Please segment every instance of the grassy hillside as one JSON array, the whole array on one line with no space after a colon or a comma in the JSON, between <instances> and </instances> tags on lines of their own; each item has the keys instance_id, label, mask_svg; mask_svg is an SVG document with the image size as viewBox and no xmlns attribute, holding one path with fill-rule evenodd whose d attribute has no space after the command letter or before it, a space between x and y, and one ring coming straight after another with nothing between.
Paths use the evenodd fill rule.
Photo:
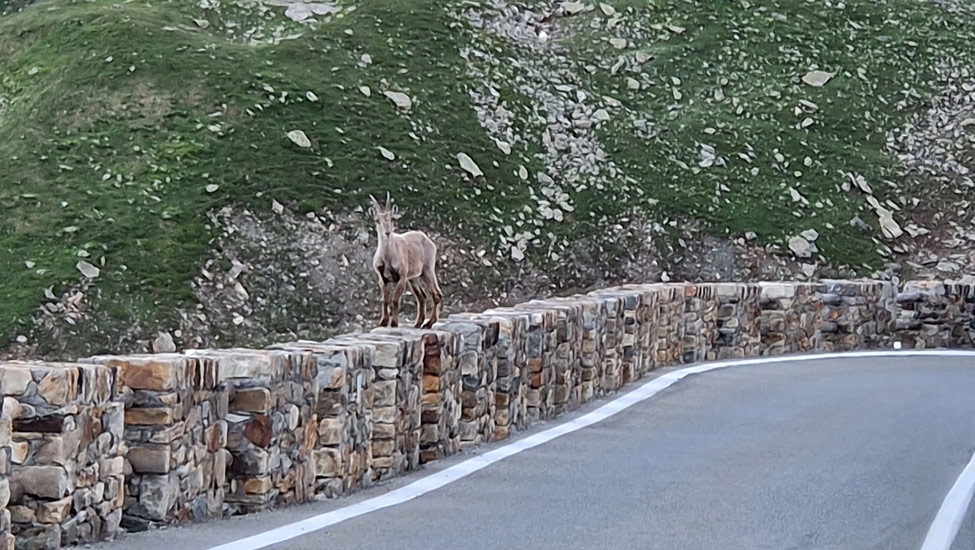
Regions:
<instances>
[{"instance_id":1,"label":"grassy hillside","mask_svg":"<svg viewBox=\"0 0 975 550\"><path fill-rule=\"evenodd\" d=\"M683 224L695 223L716 237L755 233L759 243L786 247L790 238L815 228L819 264L845 265L867 272L881 265L898 241L883 237L876 206L881 205L906 229L920 196L928 213L948 204L952 190L925 191L926 179L911 175L886 145L944 91L944 64L975 59L975 20L971 8L905 0L865 2L654 0L564 6L548 20L549 2L428 1L340 3L336 12L295 23L282 7L246 2L47 0L0 18L0 246L1 346L19 334L33 333L37 312L66 294L84 301L98 335L68 317L69 350L120 344L111 334L138 325L145 334L177 322L200 301L192 286L222 231L216 212L228 206L271 216L284 210L325 225L340 223L371 194L394 193L408 223L467 239L510 274L524 265L557 267L580 241L606 264L632 244L618 230L638 212L660 243L681 239ZM470 156L484 176L473 177L458 163L459 152ZM822 87L802 81L814 69L832 75ZM301 130L309 143L295 143L287 134ZM869 186L875 206L855 180L857 175Z\"/></svg>"}]
</instances>

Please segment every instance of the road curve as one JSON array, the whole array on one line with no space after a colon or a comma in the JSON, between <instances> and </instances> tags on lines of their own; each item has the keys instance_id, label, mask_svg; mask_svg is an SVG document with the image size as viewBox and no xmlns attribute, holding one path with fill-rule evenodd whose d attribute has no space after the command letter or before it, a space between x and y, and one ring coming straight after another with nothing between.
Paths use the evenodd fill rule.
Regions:
<instances>
[{"instance_id":1,"label":"road curve","mask_svg":"<svg viewBox=\"0 0 975 550\"><path fill-rule=\"evenodd\" d=\"M268 547L275 550L464 548L469 549L658 549L663 550L918 549L947 492L975 451L975 359L916 357L911 358L850 358L736 367L692 377L608 419L506 459L419 498ZM96 547L102 550L202 550L375 497L471 457L463 455L436 463L426 470L348 498L235 519L133 536ZM952 549L975 548L975 516L970 513Z\"/></svg>"}]
</instances>

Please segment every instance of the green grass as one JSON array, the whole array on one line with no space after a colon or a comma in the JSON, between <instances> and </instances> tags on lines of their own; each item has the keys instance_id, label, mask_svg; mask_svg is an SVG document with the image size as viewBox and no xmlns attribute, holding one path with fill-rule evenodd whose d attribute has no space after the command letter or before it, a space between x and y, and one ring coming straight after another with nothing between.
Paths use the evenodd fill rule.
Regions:
<instances>
[{"instance_id":1,"label":"green grass","mask_svg":"<svg viewBox=\"0 0 975 550\"><path fill-rule=\"evenodd\" d=\"M88 250L91 262L106 258L98 285L102 295L131 300L137 311L115 311L121 323L134 313L159 321L190 297L187 281L198 272L210 233L205 212L225 204L241 203L269 212L272 198L302 212L362 204L367 194L395 190L406 213L430 209L438 214L431 222L456 226L477 222L478 201L457 184L459 177L450 167L457 146L470 151L496 149L478 129L478 123L464 101L463 84L451 76L459 72L456 42L445 13L432 1L361 6L346 17L312 31L284 19L279 12L272 23L304 36L274 45L252 45L225 35L225 22L212 14L208 30L197 29L192 21L208 15L193 2L58 3L58 11L45 11L46 3L0 19L0 97L11 98L0 113L0 263L10 270L0 283L6 313L0 320L0 333L8 337L42 303L44 287L58 287L77 279L78 250ZM386 88L409 91L415 103L412 114L404 117L380 92ZM267 22L245 10L223 9L224 19L239 22L238 29ZM302 150L285 137L293 129L304 130L313 146ZM398 162L386 162L376 149L380 144L398 154ZM361 69L357 65L363 52L372 55L373 64ZM411 121L434 123L433 131L411 128ZM365 98L358 86L370 86L373 94ZM213 195L204 191L208 184L220 185ZM312 91L320 100L308 101L305 92ZM485 163L489 178L498 172ZM219 122L219 133L207 128Z\"/></svg>"},{"instance_id":2,"label":"green grass","mask_svg":"<svg viewBox=\"0 0 975 550\"><path fill-rule=\"evenodd\" d=\"M902 127L910 115L927 107L934 93L935 67L940 60L972 57L975 21L926 2L853 2L841 7L801 0L753 3L664 0L652 2L608 1L625 19L614 31L602 24L594 31L589 24L608 19L598 11L573 18L576 30L566 42L577 65L597 65L601 70L588 79L589 90L621 99L626 109L647 114L659 131L658 139L640 139L626 120L614 121L602 129L601 139L614 158L640 180L638 188L657 200L660 216L683 216L703 221L718 235L755 231L763 242L779 242L812 227L820 232L819 248L829 259L857 267L875 267L881 256L871 234L852 229L848 222L856 215L876 225L861 194L841 191L845 171L863 175L880 197L908 204L909 195L886 192L882 180L898 180L899 168L883 148L889 131ZM611 37L631 38L638 49L652 57L639 69L612 74L608 69L621 56L632 55L633 49L617 50L606 41ZM694 169L700 142L710 145L729 162L727 167L693 171L679 165L677 159ZM813 88L801 82L801 77L813 67L837 74L824 88ZM652 85L636 93L626 87L626 75ZM811 204L793 204L787 188L796 188ZM904 182L906 192L924 194L923 182ZM795 114L801 100L813 102L819 109ZM753 160L744 162L737 154L754 150ZM720 87L727 99L716 102L713 91ZM815 121L808 129L798 126L806 116ZM678 34L665 28L671 24L686 28ZM639 33L655 26L650 40ZM671 90L678 89L682 97L677 101Z\"/></svg>"},{"instance_id":3,"label":"green grass","mask_svg":"<svg viewBox=\"0 0 975 550\"><path fill-rule=\"evenodd\" d=\"M526 140L505 156L477 121L468 90L484 88L468 76L461 50L474 41L501 60L529 60L543 68L568 63L577 73L576 84L594 96L612 96L624 106L594 132L605 152L634 183L619 181L613 189L568 190L575 208L569 222L540 225L540 244L528 257L544 263L546 235L565 242L584 238L607 248L627 246L606 236L606 229L635 206L657 219L692 219L719 235L755 231L763 242L781 242L805 229L817 228L821 252L839 265L876 266L882 259L874 235L849 226L855 215L876 226L861 194L839 190L846 171L864 175L881 197L906 203L917 181L890 192L882 181L898 179L898 166L882 149L887 134L929 103L938 60L974 58L975 18L949 14L933 3L900 0L853 2L840 9L819 1L787 0L757 3L668 0L607 2L625 16L611 31L599 10L560 20L561 59L501 39L478 36L450 15L462 1L361 2L341 18L313 27L289 22L276 7L268 13L226 5L217 13L190 1L56 1L40 3L0 18L0 164L0 297L0 346L26 327L50 286L56 293L78 281L79 250L103 269L91 297L100 326L163 325L194 300L190 287L214 234L206 212L231 204L268 212L274 199L299 212L344 211L363 204L368 193L393 192L410 220L495 244L502 224L533 227L523 212L537 186L517 178L518 166L542 172L541 124L531 117L533 102L511 80L498 87ZM606 39L627 36L652 58L638 71L609 73L617 58L636 49L615 50ZM456 153L470 153L485 173L484 182L471 182L457 166ZM728 166L696 170L700 142L712 145ZM826 87L813 89L799 80L813 65L836 74ZM635 112L657 125L658 137L641 138L627 118ZM407 91L415 103L409 114L399 112L381 91ZM255 44L242 35L249 30L298 38ZM285 136L297 128L307 133L313 147L300 149ZM799 99L816 103L818 111L795 116ZM788 187L802 192L811 205L792 204ZM626 75L651 85L639 91L627 89ZM716 103L713 92L723 77L726 100ZM395 163L382 159L380 145L396 153ZM680 78L681 100L674 100L672 77ZM685 26L680 35L653 25ZM810 128L797 127L806 115L816 120ZM738 158L744 151L754 151L750 163Z\"/></svg>"}]
</instances>

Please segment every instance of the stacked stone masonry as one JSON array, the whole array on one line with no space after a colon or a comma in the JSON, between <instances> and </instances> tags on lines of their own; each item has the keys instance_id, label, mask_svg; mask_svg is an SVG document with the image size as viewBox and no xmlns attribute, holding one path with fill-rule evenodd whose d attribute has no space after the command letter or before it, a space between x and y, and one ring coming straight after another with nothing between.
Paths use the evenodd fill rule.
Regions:
<instances>
[{"instance_id":1,"label":"stacked stone masonry","mask_svg":"<svg viewBox=\"0 0 975 550\"><path fill-rule=\"evenodd\" d=\"M760 297L759 326L761 354L766 356L800 352L806 352L818 349L822 316L821 301L815 293L813 284L805 283L795 284L759 284Z\"/></svg>"},{"instance_id":2,"label":"stacked stone masonry","mask_svg":"<svg viewBox=\"0 0 975 550\"><path fill-rule=\"evenodd\" d=\"M225 478L230 455L226 449L228 398L226 387L218 378L216 367L212 362L177 354L102 356L87 358L84 362L109 366L117 370L119 382L119 398L125 409L126 476L123 526L129 529L142 529L150 523L206 519L223 515Z\"/></svg>"},{"instance_id":3,"label":"stacked stone masonry","mask_svg":"<svg viewBox=\"0 0 975 550\"><path fill-rule=\"evenodd\" d=\"M896 295L892 285L877 281L825 281L817 286L816 293L822 302L823 320L819 327L823 340L818 347L827 351L849 351L863 347L890 333Z\"/></svg>"},{"instance_id":4,"label":"stacked stone masonry","mask_svg":"<svg viewBox=\"0 0 975 550\"><path fill-rule=\"evenodd\" d=\"M371 468L371 448L373 429L373 368L374 348L368 345L343 344L330 344L306 341L274 345L270 349L311 354L314 375L318 394L313 400L314 413L317 418L317 430L309 459L314 478L313 487L308 491L309 495L335 496L369 485L372 479Z\"/></svg>"},{"instance_id":5,"label":"stacked stone masonry","mask_svg":"<svg viewBox=\"0 0 975 550\"><path fill-rule=\"evenodd\" d=\"M324 342L302 341L278 344L265 349L196 350L169 354L91 357L76 364L0 363L0 549L44 549L111 538L123 530L244 513L345 494L489 441L504 439L536 422L552 419L640 378L657 368L709 360L885 347L899 341L905 348L975 347L975 283L908 281L900 291L887 281L849 281L624 285L583 295L535 301L478 313L454 313L430 330L385 328L333 338Z\"/></svg>"},{"instance_id":6,"label":"stacked stone masonry","mask_svg":"<svg viewBox=\"0 0 975 550\"><path fill-rule=\"evenodd\" d=\"M421 421L420 398L424 353L423 340L419 331L404 330L399 332L387 333L380 331L362 334L347 335L332 339L328 343L369 346L373 349L371 386L366 390L371 393L372 411L372 423L368 457L371 481L385 480L416 468L419 464Z\"/></svg>"},{"instance_id":7,"label":"stacked stone masonry","mask_svg":"<svg viewBox=\"0 0 975 550\"><path fill-rule=\"evenodd\" d=\"M715 339L711 344L707 359L725 359L753 357L761 354L761 336L759 323L761 316L761 291L757 285L741 285L730 283L715 284L715 292L717 304L715 315Z\"/></svg>"},{"instance_id":8,"label":"stacked stone masonry","mask_svg":"<svg viewBox=\"0 0 975 550\"><path fill-rule=\"evenodd\" d=\"M0 550L14 550L15 543L11 529L11 514L8 508L10 497L10 485L11 461L10 451L12 440L12 414L17 407L16 400L12 399L8 402L4 397L2 410L0 410Z\"/></svg>"},{"instance_id":9,"label":"stacked stone masonry","mask_svg":"<svg viewBox=\"0 0 975 550\"><path fill-rule=\"evenodd\" d=\"M968 284L932 281L908 282L897 298L896 333L904 337L906 347L919 348L970 347L975 346L975 284Z\"/></svg>"},{"instance_id":10,"label":"stacked stone masonry","mask_svg":"<svg viewBox=\"0 0 975 550\"><path fill-rule=\"evenodd\" d=\"M119 533L124 501L124 409L119 399L116 370L98 365L43 363L0 363L0 390L3 396L4 420L10 422L4 461L9 456L11 467L4 495L7 501L2 524L10 530L0 535L9 548L11 534L16 540L17 547L46 550L76 543L86 543L113 537Z\"/></svg>"},{"instance_id":11,"label":"stacked stone masonry","mask_svg":"<svg viewBox=\"0 0 975 550\"><path fill-rule=\"evenodd\" d=\"M250 513L265 510L273 506L305 502L311 498L315 472L311 457L317 443L318 430L317 411L318 389L312 354L302 351L232 349L228 350L193 350L186 353L215 371L218 380L227 386L227 414L221 420L226 421L226 446L230 453L226 474L224 503L231 513Z\"/></svg>"}]
</instances>

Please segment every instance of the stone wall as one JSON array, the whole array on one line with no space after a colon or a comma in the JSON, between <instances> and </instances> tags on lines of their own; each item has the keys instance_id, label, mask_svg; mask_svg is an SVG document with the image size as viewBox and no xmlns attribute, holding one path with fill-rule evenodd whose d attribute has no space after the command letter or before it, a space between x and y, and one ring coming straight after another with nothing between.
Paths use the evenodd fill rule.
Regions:
<instances>
[{"instance_id":1,"label":"stone wall","mask_svg":"<svg viewBox=\"0 0 975 550\"><path fill-rule=\"evenodd\" d=\"M123 524L129 530L142 530L151 523L204 519L222 516L224 507L225 477L230 454L226 451L228 400L226 386L219 380L214 362L176 354L157 354L129 356L101 356L89 358L83 361L113 367L118 371L119 397L125 408L126 480Z\"/></svg>"},{"instance_id":2,"label":"stone wall","mask_svg":"<svg viewBox=\"0 0 975 550\"><path fill-rule=\"evenodd\" d=\"M818 350L822 320L822 301L816 292L814 284L783 282L781 283L759 283L760 306L759 315L760 353L765 356Z\"/></svg>"},{"instance_id":3,"label":"stone wall","mask_svg":"<svg viewBox=\"0 0 975 550\"><path fill-rule=\"evenodd\" d=\"M224 501L230 513L251 513L265 510L273 506L305 502L311 498L315 469L310 456L317 443L318 382L312 354L299 350L262 350L232 349L228 350L191 350L186 354L212 366L216 378L227 386L227 414L221 420L226 422L226 446L230 453L230 460L227 466Z\"/></svg>"},{"instance_id":4,"label":"stone wall","mask_svg":"<svg viewBox=\"0 0 975 550\"><path fill-rule=\"evenodd\" d=\"M942 282L938 281L908 282L897 296L896 334L903 340L906 347L918 348L959 347L972 347L975 343L975 283Z\"/></svg>"},{"instance_id":5,"label":"stone wall","mask_svg":"<svg viewBox=\"0 0 975 550\"><path fill-rule=\"evenodd\" d=\"M891 332L894 315L896 291L891 284L878 281L824 281L815 288L822 305L823 322L818 326L822 337L819 348L828 351L850 351L870 345Z\"/></svg>"},{"instance_id":6,"label":"stone wall","mask_svg":"<svg viewBox=\"0 0 975 550\"><path fill-rule=\"evenodd\" d=\"M371 446L373 430L373 391L374 373L373 368L374 348L367 344L328 344L306 341L272 345L271 350L299 351L311 354L318 395L313 400L317 422L317 434L307 436L314 439L310 458L314 479L310 494L332 497L370 484L372 480L371 465Z\"/></svg>"},{"instance_id":7,"label":"stone wall","mask_svg":"<svg viewBox=\"0 0 975 550\"><path fill-rule=\"evenodd\" d=\"M6 508L10 521L10 532L16 538L18 547L40 550L55 549L68 544L91 542L112 537L119 533L124 497L124 479L123 406L119 399L115 369L97 365L22 363L0 364L0 391L3 395L5 413L11 421L9 444L4 454L9 452L12 465L9 481L9 501Z\"/></svg>"},{"instance_id":8,"label":"stone wall","mask_svg":"<svg viewBox=\"0 0 975 550\"><path fill-rule=\"evenodd\" d=\"M10 482L9 478L11 471L11 445L12 441L13 417L19 407L19 403L13 398L3 397L2 408L0 412L0 550L14 550L15 543L11 529L11 514L7 507L10 501ZM4 379L0 378L1 385Z\"/></svg>"},{"instance_id":9,"label":"stone wall","mask_svg":"<svg viewBox=\"0 0 975 550\"><path fill-rule=\"evenodd\" d=\"M909 348L975 347L975 284L930 281L906 283L900 291L888 282L850 281L626 285L575 296L540 300L479 313L454 313L431 330L381 329L336 337L324 342L299 341L274 345L267 349L194 350L179 354L92 357L77 364L0 364L0 548L46 548L113 537L121 526L130 529L258 511L322 497L336 497L492 440L504 439L538 421L550 420L638 379L657 368L708 360L883 347L898 342Z\"/></svg>"},{"instance_id":10,"label":"stone wall","mask_svg":"<svg viewBox=\"0 0 975 550\"><path fill-rule=\"evenodd\" d=\"M381 331L343 336L328 341L327 343L372 347L372 364L371 383L367 389L372 405L372 423L368 454L371 481L385 480L416 468L419 464L421 420L420 398L424 353L423 341L418 331L405 329L396 334Z\"/></svg>"}]
</instances>

